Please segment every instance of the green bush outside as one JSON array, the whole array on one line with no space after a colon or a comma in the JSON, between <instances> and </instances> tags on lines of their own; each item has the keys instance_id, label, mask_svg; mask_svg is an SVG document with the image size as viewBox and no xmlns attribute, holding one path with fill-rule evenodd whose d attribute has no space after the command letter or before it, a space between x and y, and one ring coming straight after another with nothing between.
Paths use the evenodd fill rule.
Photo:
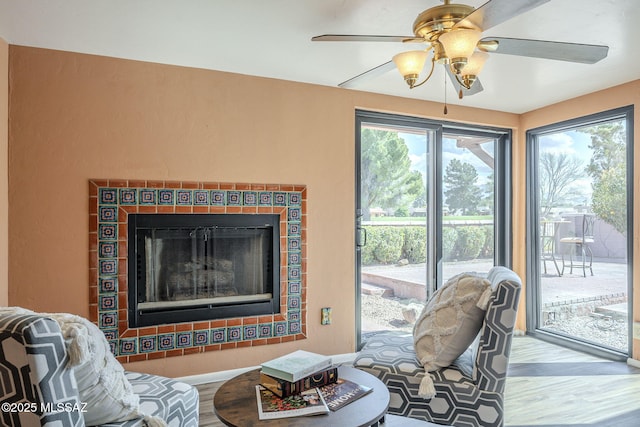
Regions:
<instances>
[{"instance_id":1,"label":"green bush outside","mask_svg":"<svg viewBox=\"0 0 640 427\"><path fill-rule=\"evenodd\" d=\"M366 244L361 250L362 261L363 265L383 264L394 264L402 259L406 259L411 263L421 263L426 262L426 231L424 226L383 226L367 225L363 227L366 231ZM475 259L480 256L485 257L493 257L493 226L462 226L458 227L444 226L442 232L443 261Z\"/></svg>"},{"instance_id":2,"label":"green bush outside","mask_svg":"<svg viewBox=\"0 0 640 427\"><path fill-rule=\"evenodd\" d=\"M455 253L454 251L456 247L457 237L458 233L455 227L443 227L442 232L442 251L443 260L447 261L451 260L455 258Z\"/></svg>"},{"instance_id":3,"label":"green bush outside","mask_svg":"<svg viewBox=\"0 0 640 427\"><path fill-rule=\"evenodd\" d=\"M400 256L404 242L404 234L401 227L385 226L365 226L366 234L366 244L363 248L362 255L363 264L385 264L396 263L401 259Z\"/></svg>"},{"instance_id":4,"label":"green bush outside","mask_svg":"<svg viewBox=\"0 0 640 427\"><path fill-rule=\"evenodd\" d=\"M457 228L457 232L458 234L456 244L457 260L469 260L477 258L484 246L485 240L485 232L482 227L476 226L462 226Z\"/></svg>"},{"instance_id":5,"label":"green bush outside","mask_svg":"<svg viewBox=\"0 0 640 427\"><path fill-rule=\"evenodd\" d=\"M481 227L484 231L485 235L485 239L483 248L481 251L480 256L483 258L493 258L494 254L494 231L493 226L487 225Z\"/></svg>"},{"instance_id":6,"label":"green bush outside","mask_svg":"<svg viewBox=\"0 0 640 427\"><path fill-rule=\"evenodd\" d=\"M426 262L426 231L425 227L419 226L407 226L402 227L404 232L404 242L402 250L402 258L406 259L411 263L422 263Z\"/></svg>"}]
</instances>

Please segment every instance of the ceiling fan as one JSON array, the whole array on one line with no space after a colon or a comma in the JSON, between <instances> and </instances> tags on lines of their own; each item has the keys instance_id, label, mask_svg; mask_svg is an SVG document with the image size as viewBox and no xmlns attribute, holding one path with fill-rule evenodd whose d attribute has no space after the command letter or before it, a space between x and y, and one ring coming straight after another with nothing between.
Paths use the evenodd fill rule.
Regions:
<instances>
[{"instance_id":1,"label":"ceiling fan","mask_svg":"<svg viewBox=\"0 0 640 427\"><path fill-rule=\"evenodd\" d=\"M461 99L465 95L472 95L483 90L478 76L490 52L495 53L591 64L596 63L608 55L608 46L550 41L497 37L482 38L482 32L545 3L551 0L490 0L477 9L463 4L453 4L448 0L442 0L444 4L427 9L419 14L413 23L413 36L365 35L349 35L329 34L313 37L312 41L381 42L423 43L427 45L426 49L403 52L396 55L389 61L362 73L338 85L340 87L350 88L367 79L378 76L394 68L398 69L411 89L426 83L432 75L436 63L444 65ZM431 57L430 71L423 80L419 82L419 76L430 53Z\"/></svg>"}]
</instances>

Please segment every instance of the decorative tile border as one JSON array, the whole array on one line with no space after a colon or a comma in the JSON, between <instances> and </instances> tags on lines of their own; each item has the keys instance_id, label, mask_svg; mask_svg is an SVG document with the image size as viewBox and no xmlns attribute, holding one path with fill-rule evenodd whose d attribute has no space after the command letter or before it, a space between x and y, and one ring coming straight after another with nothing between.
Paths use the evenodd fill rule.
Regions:
<instances>
[{"instance_id":1,"label":"decorative tile border","mask_svg":"<svg viewBox=\"0 0 640 427\"><path fill-rule=\"evenodd\" d=\"M306 187L299 185L217 183L201 182L123 180L89 180L90 299L90 318L105 333L112 352L124 363L241 347L273 344L306 338ZM136 328L128 328L127 265L127 252L128 215L137 213L190 213L194 214L215 213L280 214L280 281L281 297L279 314L192 322Z\"/></svg>"}]
</instances>

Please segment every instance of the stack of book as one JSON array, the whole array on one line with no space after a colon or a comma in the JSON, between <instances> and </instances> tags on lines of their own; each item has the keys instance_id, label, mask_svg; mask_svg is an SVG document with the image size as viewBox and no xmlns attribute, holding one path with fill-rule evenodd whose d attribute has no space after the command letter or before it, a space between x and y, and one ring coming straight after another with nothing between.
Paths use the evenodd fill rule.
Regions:
<instances>
[{"instance_id":1,"label":"stack of book","mask_svg":"<svg viewBox=\"0 0 640 427\"><path fill-rule=\"evenodd\" d=\"M338 378L338 368L333 366L330 357L300 350L261 364L260 385L255 386L260 420L310 415L326 414L331 410L335 410L371 391L371 389L347 380Z\"/></svg>"}]
</instances>

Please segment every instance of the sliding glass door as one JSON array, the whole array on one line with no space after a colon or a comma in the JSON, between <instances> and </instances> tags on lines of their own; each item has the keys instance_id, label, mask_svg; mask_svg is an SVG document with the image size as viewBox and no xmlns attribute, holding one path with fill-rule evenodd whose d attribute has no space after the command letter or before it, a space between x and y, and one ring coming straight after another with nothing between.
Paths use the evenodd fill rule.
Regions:
<instances>
[{"instance_id":1,"label":"sliding glass door","mask_svg":"<svg viewBox=\"0 0 640 427\"><path fill-rule=\"evenodd\" d=\"M528 214L530 219L529 240L529 263L531 280L529 328L544 336L560 339L575 346L581 346L624 357L629 353L631 308L630 288L631 228L630 214L632 189L631 135L632 109L625 108L529 131L529 188L538 190L529 194Z\"/></svg>"},{"instance_id":2,"label":"sliding glass door","mask_svg":"<svg viewBox=\"0 0 640 427\"><path fill-rule=\"evenodd\" d=\"M471 129L423 119L358 111L356 135L357 157L356 261L357 317L359 344L372 334L390 330L411 332L415 318L421 311L426 301L439 285L452 276L464 271L486 272L497 262L504 264L508 261L506 237L508 194L507 170L508 133L479 128Z\"/></svg>"}]
</instances>

